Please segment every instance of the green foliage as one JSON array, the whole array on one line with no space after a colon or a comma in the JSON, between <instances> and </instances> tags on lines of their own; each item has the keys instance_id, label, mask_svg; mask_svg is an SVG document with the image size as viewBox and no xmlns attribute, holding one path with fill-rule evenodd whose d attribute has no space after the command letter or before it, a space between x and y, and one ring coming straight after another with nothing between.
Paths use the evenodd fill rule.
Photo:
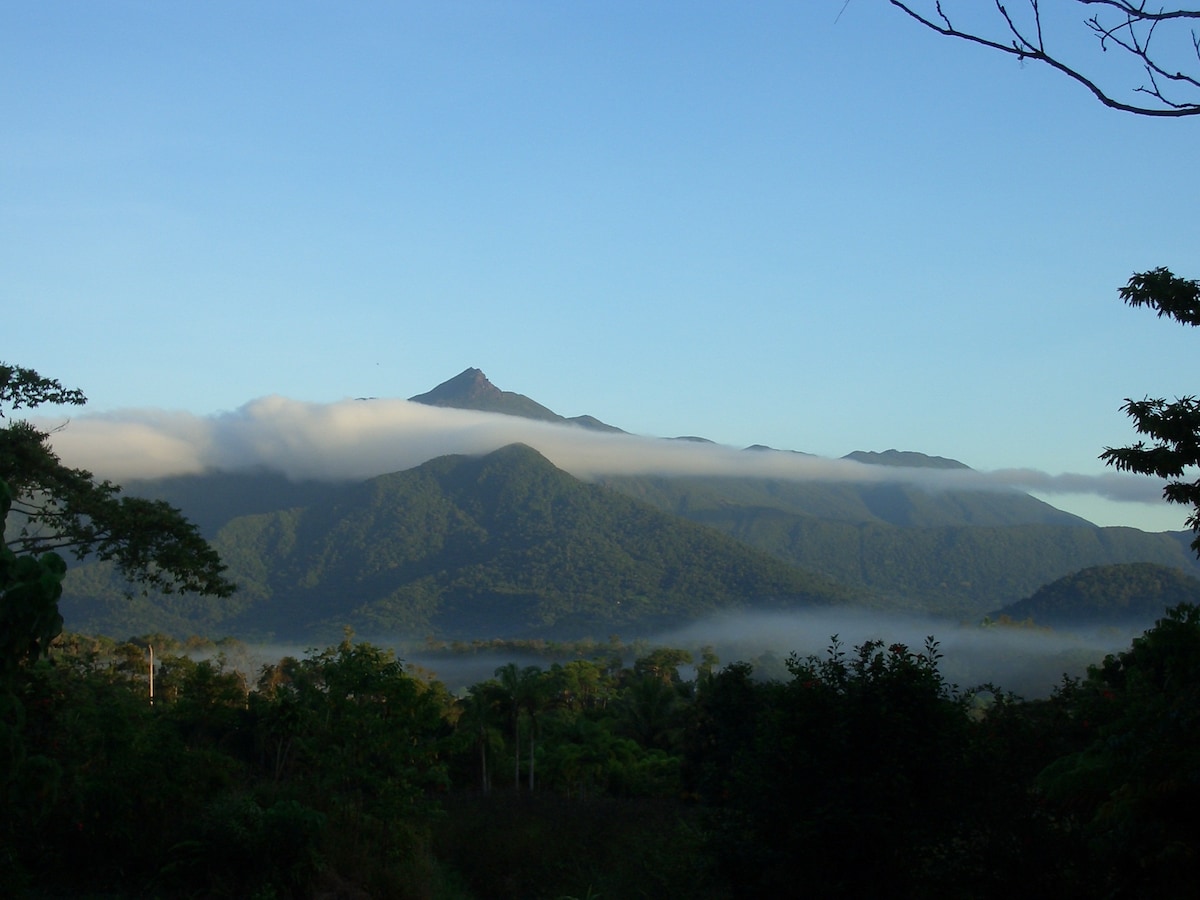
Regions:
<instances>
[{"instance_id":1,"label":"green foliage","mask_svg":"<svg viewBox=\"0 0 1200 900\"><path fill-rule=\"evenodd\" d=\"M1011 796L1010 756L994 743L980 741L967 698L945 682L938 671L939 647L931 638L922 652L871 640L847 654L835 637L825 657L790 658L788 682L755 682L747 665L733 665L699 684L697 728L688 751L688 783L714 811L711 850L737 897L785 895L800 883L815 895L869 896L885 884L889 896L984 896L993 877L991 854L1002 848L1016 869L1007 873L1009 891L1021 857L1009 843L1029 812L1024 806L989 819L1000 799Z\"/></svg>"},{"instance_id":2,"label":"green foliage","mask_svg":"<svg viewBox=\"0 0 1200 900\"><path fill-rule=\"evenodd\" d=\"M222 660L160 654L154 704L149 703L147 649L143 641L104 645L74 638L46 660L22 670L23 716L5 722L17 750L3 772L4 821L0 827L0 857L11 863L0 884L23 888L37 881L64 893L118 889L133 895L232 897L307 897L321 878L350 878L382 896L422 896L396 883L427 877L427 826L435 811L431 796L445 789L449 699L439 686L410 676L389 651L352 641L265 669L262 689L250 692L244 676Z\"/></svg>"},{"instance_id":3,"label":"green foliage","mask_svg":"<svg viewBox=\"0 0 1200 900\"><path fill-rule=\"evenodd\" d=\"M21 737L27 761L36 761L40 777L8 806L14 827L7 844L18 860L17 869L53 884L70 883L81 889L117 884L143 884L153 877L171 846L186 836L186 824L199 814L202 803L234 782L240 768L234 761L204 749L190 752L167 717L156 716L147 699L144 677L134 677L112 664L97 665L94 658L62 659L56 657L25 670L22 691L25 708Z\"/></svg>"},{"instance_id":4,"label":"green foliage","mask_svg":"<svg viewBox=\"0 0 1200 900\"><path fill-rule=\"evenodd\" d=\"M67 565L56 553L47 552L35 557L28 555L18 556L6 546L0 548L0 691L11 689L15 674L20 667L39 658L62 630L63 620L57 609ZM12 500L8 485L0 479L0 532L5 527Z\"/></svg>"},{"instance_id":5,"label":"green foliage","mask_svg":"<svg viewBox=\"0 0 1200 900\"><path fill-rule=\"evenodd\" d=\"M336 646L299 660L288 658L264 670L252 708L256 713L256 739L271 763L273 778L292 787L301 796L314 792L327 797L360 825L368 819L381 823L423 811L425 791L445 784L446 774L439 756L449 730L442 716L448 701L438 688L409 675L391 651L347 639Z\"/></svg>"},{"instance_id":6,"label":"green foliage","mask_svg":"<svg viewBox=\"0 0 1200 900\"><path fill-rule=\"evenodd\" d=\"M962 693L942 678L935 639L919 651L871 640L848 652L835 637L825 656L789 657L784 680L762 682L745 662L683 680L676 667L687 655L670 647L644 652L626 669L602 659L502 669L459 699L411 672L389 650L350 640L263 667L254 686L221 653L192 659L162 635L117 643L68 635L44 658L20 669L20 707L6 709L0 884L9 896L39 889L47 895L266 897L366 894L401 898L728 897L794 896L796 886L835 896L939 897L1005 898L1031 884L1050 897L1183 896L1194 885L1200 838L1193 822L1200 741L1200 608L1181 605L1140 638L1046 700L1027 703L995 686ZM148 698L148 642L159 648L154 705Z\"/></svg>"},{"instance_id":7,"label":"green foliage","mask_svg":"<svg viewBox=\"0 0 1200 900\"><path fill-rule=\"evenodd\" d=\"M32 874L65 856L102 878L111 873L113 859L145 861L115 849L135 842L132 820L136 813L162 814L154 805L171 801L170 790L155 791L155 779L139 768L154 756L167 761L172 749L169 735L138 722L125 697L94 670L85 670L72 679L39 663L64 626L59 606L67 566L57 550L112 561L125 575L161 589L226 595L234 589L224 578L219 558L187 520L166 503L116 497L120 489L108 481L96 482L89 472L64 466L49 446L49 434L20 419L0 428L0 516L5 540L0 552L0 803L7 813L0 827L0 864L7 874L0 887L23 888ZM81 405L84 395L25 368L0 364L0 414L47 403ZM84 813L103 809L108 819L102 832ZM87 703L72 703L72 694L87 694Z\"/></svg>"},{"instance_id":8,"label":"green foliage","mask_svg":"<svg viewBox=\"0 0 1200 900\"><path fill-rule=\"evenodd\" d=\"M1200 325L1200 281L1180 278L1174 275L1164 266L1141 273L1135 273L1118 293L1123 301L1135 308L1145 306L1155 310L1157 317L1167 316L1183 324Z\"/></svg>"},{"instance_id":9,"label":"green foliage","mask_svg":"<svg viewBox=\"0 0 1200 900\"><path fill-rule=\"evenodd\" d=\"M0 417L3 417L3 406L15 411L25 407L35 407L46 404L65 405L84 405L87 399L79 389L65 389L58 380L43 377L32 369L0 363Z\"/></svg>"},{"instance_id":10,"label":"green foliage","mask_svg":"<svg viewBox=\"0 0 1200 900\"><path fill-rule=\"evenodd\" d=\"M1089 858L1105 894L1111 891L1132 897L1185 896L1200 876L1200 831L1192 813L1200 799L1200 606L1182 605L1171 610L1125 652L1109 656L1099 665L1091 667L1084 682L1070 686L1066 696L1082 733L1082 747L1057 759L1039 775L1038 785L1065 829L1079 829L1086 839Z\"/></svg>"},{"instance_id":11,"label":"green foliage","mask_svg":"<svg viewBox=\"0 0 1200 900\"><path fill-rule=\"evenodd\" d=\"M677 648L659 647L636 660L633 667L633 675L640 677L648 677L669 684L676 684L680 682L679 666L691 664L693 660L690 652Z\"/></svg>"}]
</instances>

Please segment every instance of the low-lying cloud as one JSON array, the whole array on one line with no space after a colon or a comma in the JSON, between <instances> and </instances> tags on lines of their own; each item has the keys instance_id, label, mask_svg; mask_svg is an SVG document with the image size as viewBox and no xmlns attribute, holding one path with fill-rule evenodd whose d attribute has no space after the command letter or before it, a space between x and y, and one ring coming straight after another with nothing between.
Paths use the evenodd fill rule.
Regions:
<instances>
[{"instance_id":1,"label":"low-lying cloud","mask_svg":"<svg viewBox=\"0 0 1200 900\"><path fill-rule=\"evenodd\" d=\"M1109 654L1124 650L1152 621L1141 627L1094 627L1055 631L1033 627L989 626L932 616L849 609L724 613L651 636L625 648L620 655L625 666L633 666L636 656L654 647L683 648L698 662L705 647L715 652L722 666L737 662L753 663L756 677L786 681L791 677L785 666L788 656L827 658L834 636L849 659L856 647L868 641L881 640L885 647L900 642L914 652L923 652L927 636L936 640L940 671L947 681L966 691L987 683L1029 699L1048 697L1066 676L1079 677ZM431 653L420 638L369 634L363 639L394 650L400 658L439 679L455 694L492 677L496 669L510 662L548 669L554 660L543 656L523 655L513 650L482 650L466 654ZM264 664L275 662L285 655L304 656L306 647L241 645L228 659L252 680ZM695 678L694 665L680 670L685 679Z\"/></svg>"},{"instance_id":2,"label":"low-lying cloud","mask_svg":"<svg viewBox=\"0 0 1200 900\"><path fill-rule=\"evenodd\" d=\"M935 639L941 658L939 668L946 680L965 689L989 683L1027 698L1047 697L1066 675L1083 676L1088 665L1100 663L1107 654L1127 649L1132 639L1143 632L1144 627L1095 627L1056 631L1046 629L997 626L988 627L936 617L876 611L840 609L732 614L703 620L655 637L657 645L691 648L711 645L723 662L739 660L750 661L769 653L779 662L774 671L761 673L786 680L781 662L793 651L798 657L826 658L834 635L849 657L857 646L871 640L883 640L885 647L900 642L916 653L923 651L927 636Z\"/></svg>"},{"instance_id":3,"label":"low-lying cloud","mask_svg":"<svg viewBox=\"0 0 1200 900\"><path fill-rule=\"evenodd\" d=\"M498 414L434 407L403 400L384 399L317 404L270 396L251 401L236 411L205 416L151 409L135 409L79 416L52 435L53 446L66 463L117 481L224 470L269 469L295 479L356 480L413 467L444 454L482 454L518 441L530 445L563 470L583 479L603 475L703 475L772 478L801 481L910 483L930 489L1022 490L1046 494L1089 494L1120 502L1161 504L1160 481L1122 473L1053 475L1027 468L990 471L891 467L782 451L748 451L711 443L599 432L572 425L542 422ZM62 422L39 422L49 430Z\"/></svg>"}]
</instances>

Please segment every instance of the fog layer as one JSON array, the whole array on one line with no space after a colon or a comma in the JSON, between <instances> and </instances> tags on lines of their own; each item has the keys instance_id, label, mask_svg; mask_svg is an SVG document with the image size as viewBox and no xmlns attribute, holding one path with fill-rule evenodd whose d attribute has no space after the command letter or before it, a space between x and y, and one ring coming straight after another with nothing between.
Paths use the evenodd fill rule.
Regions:
<instances>
[{"instance_id":1,"label":"fog layer","mask_svg":"<svg viewBox=\"0 0 1200 900\"><path fill-rule=\"evenodd\" d=\"M1007 469L988 472L879 466L789 452L754 452L708 443L599 432L576 426L541 422L505 415L434 407L402 400L350 400L318 405L270 395L253 401L232 412L203 416L152 409L139 409L83 415L68 422L43 420L37 424L53 432L51 443L66 463L117 481L224 470L269 469L295 479L350 480L406 469L445 454L481 454L518 441L532 446L563 470L582 478L604 475L712 475L768 477L801 481L904 482L934 489L1015 489L1046 494L1089 494L1120 502L1161 504L1161 482L1131 474L1050 474L1030 469Z\"/></svg>"}]
</instances>

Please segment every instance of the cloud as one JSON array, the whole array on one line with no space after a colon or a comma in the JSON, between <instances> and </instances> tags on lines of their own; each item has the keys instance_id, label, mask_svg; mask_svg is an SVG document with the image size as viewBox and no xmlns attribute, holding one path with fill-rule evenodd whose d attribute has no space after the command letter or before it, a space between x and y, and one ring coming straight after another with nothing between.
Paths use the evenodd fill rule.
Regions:
<instances>
[{"instance_id":1,"label":"cloud","mask_svg":"<svg viewBox=\"0 0 1200 900\"><path fill-rule=\"evenodd\" d=\"M270 395L250 402L235 411L207 416L151 409L135 409L80 416L52 434L52 444L65 462L119 482L212 470L273 469L293 479L356 480L412 467L446 454L481 454L518 441L534 447L556 465L582 479L602 475L709 475L758 477L800 481L910 483L929 489L1018 490L1050 494L1091 494L1126 503L1161 503L1161 482L1123 473L1053 475L1029 469L979 471L889 467L783 451L749 451L710 443L598 432L571 425L534 421L506 415L435 407L403 400L384 399L315 404ZM37 424L50 431L59 423L43 421Z\"/></svg>"},{"instance_id":2,"label":"cloud","mask_svg":"<svg viewBox=\"0 0 1200 900\"><path fill-rule=\"evenodd\" d=\"M1067 473L1052 475L1032 469L1005 469L986 473L985 477L992 481L1026 491L1050 495L1073 495L1090 494L1117 502L1161 504L1163 482L1158 479L1114 472L1097 475L1088 475Z\"/></svg>"}]
</instances>

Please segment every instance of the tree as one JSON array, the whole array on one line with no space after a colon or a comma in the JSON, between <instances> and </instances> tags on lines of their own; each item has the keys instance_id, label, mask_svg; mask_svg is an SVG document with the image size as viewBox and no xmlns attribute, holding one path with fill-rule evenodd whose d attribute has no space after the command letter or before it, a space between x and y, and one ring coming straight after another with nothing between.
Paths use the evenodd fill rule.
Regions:
<instances>
[{"instance_id":1,"label":"tree","mask_svg":"<svg viewBox=\"0 0 1200 900\"><path fill-rule=\"evenodd\" d=\"M497 695L509 710L514 739L514 790L520 788L521 720L527 716L529 723L529 772L528 779L529 791L533 793L535 786L535 760L538 717L552 699L551 692L552 685L541 668L537 666L520 667L511 662L495 670L498 685Z\"/></svg>"},{"instance_id":2,"label":"tree","mask_svg":"<svg viewBox=\"0 0 1200 900\"><path fill-rule=\"evenodd\" d=\"M495 674L499 686L498 695L508 712L514 740L514 775L513 780L514 790L520 790L520 753L521 749L520 732L520 724L522 707L521 700L524 679L528 677L529 668L524 673L515 662L510 662L496 669Z\"/></svg>"},{"instance_id":3,"label":"tree","mask_svg":"<svg viewBox=\"0 0 1200 900\"><path fill-rule=\"evenodd\" d=\"M484 794L490 793L492 784L488 763L489 752L498 746L503 747L502 736L495 723L502 717L504 701L498 683L493 680L470 686L467 697L459 700L460 712L455 725L466 737L474 751L478 753L480 791Z\"/></svg>"},{"instance_id":4,"label":"tree","mask_svg":"<svg viewBox=\"0 0 1200 900\"><path fill-rule=\"evenodd\" d=\"M0 806L9 813L0 829L0 854L10 871L0 879L5 888L17 887L28 873L16 862L15 848L24 842L28 823L53 818L58 786L66 781L65 770L74 781L62 794L80 802L84 773L88 773L88 785L111 798L94 806L106 809L106 826L121 817L114 810L140 793L161 800L162 792L146 785L145 772L139 772L138 791L127 789L106 765L91 765L99 757L87 756L74 770L38 750L46 747L40 740L47 728L65 723L39 721L39 715L54 698L34 696L48 666L37 664L64 626L58 606L67 565L59 551L113 561L126 578L166 591L179 590L226 596L235 586L223 578L221 560L179 511L162 502L117 497L121 489L108 481L97 482L88 471L65 466L49 446L50 434L19 418L0 427L0 527L5 539L0 551L0 748ZM0 419L8 413L45 404L83 405L84 394L27 368L0 363ZM98 858L113 859L112 847L133 839L116 826L104 830L113 842ZM68 839L35 842L64 847L81 838L82 818ZM116 755L128 761L145 759L125 746ZM87 860L76 854L72 860L87 869ZM157 773L169 766L148 766Z\"/></svg>"},{"instance_id":5,"label":"tree","mask_svg":"<svg viewBox=\"0 0 1200 900\"><path fill-rule=\"evenodd\" d=\"M789 656L787 683L752 681L749 667L734 664L712 678L701 693L697 732L691 744L690 772L713 811L712 853L741 897L789 896L799 884L811 896L982 896L962 880L963 856L985 843L975 818L985 806L974 801L975 760L971 752L972 723L963 697L940 675L938 643L930 637L923 651L913 652L903 645L869 640L847 655L835 635L825 658Z\"/></svg>"},{"instance_id":6,"label":"tree","mask_svg":"<svg viewBox=\"0 0 1200 900\"><path fill-rule=\"evenodd\" d=\"M1106 107L1145 116L1174 117L1200 115L1200 38L1194 28L1183 32L1188 23L1200 21L1200 9L1172 8L1148 9L1145 0L1074 0L1088 9L1082 25L1094 36L1102 53L1115 48L1144 71L1147 83L1120 91L1107 86L1109 78L1087 73L1082 65L1070 62L1061 45L1053 46L1049 36L1053 23L1043 13L1038 0L1027 0L1015 11L999 0L995 0L991 28L976 19L982 16L977 0L964 0L965 11L946 12L954 0L933 2L933 12L919 12L917 3L888 0L894 6L924 26L940 34L965 40L1013 56L1020 62L1028 60L1043 63L1083 85ZM960 28L955 24L960 15L973 24ZM1098 6L1099 11L1086 15Z\"/></svg>"},{"instance_id":7,"label":"tree","mask_svg":"<svg viewBox=\"0 0 1200 900\"><path fill-rule=\"evenodd\" d=\"M88 556L111 561L128 580L168 593L177 591L228 597L236 587L222 575L225 567L196 527L166 502L118 495L122 489L108 480L97 480L90 471L65 466L50 446L51 433L24 419L10 420L0 431L0 476L11 488L11 512L16 520L5 533L5 546L15 554L39 558L48 552L66 552L78 559ZM82 406L87 401L81 390L64 388L59 381L41 376L32 369L0 363L0 418L7 418L6 413L47 404Z\"/></svg>"},{"instance_id":8,"label":"tree","mask_svg":"<svg viewBox=\"0 0 1200 900\"><path fill-rule=\"evenodd\" d=\"M1125 651L1107 656L1100 665L1090 666L1084 682L1073 686L1066 699L1086 736L1084 746L1053 761L1036 779L1047 812L1057 819L1065 833L1081 835L1090 858L1089 870L1101 881L1093 896L1158 897L1187 895L1200 875L1200 831L1191 813L1200 797L1196 774L1200 756L1200 607L1182 604L1171 609Z\"/></svg>"},{"instance_id":9,"label":"tree","mask_svg":"<svg viewBox=\"0 0 1200 900\"><path fill-rule=\"evenodd\" d=\"M1186 524L1199 535L1191 544L1200 557L1200 477L1188 483L1186 477L1200 466L1200 401L1194 396L1182 396L1170 402L1162 398L1148 398L1138 401L1127 398L1123 410L1133 419L1136 431L1153 439L1151 444L1142 441L1125 448L1106 448L1101 458L1118 469L1170 479L1162 492L1165 500L1193 507ZM1120 292L1121 298L1132 307L1148 306L1154 309L1159 317L1166 316L1186 325L1200 326L1200 281L1178 278L1165 268L1158 268L1145 273L1135 274Z\"/></svg>"},{"instance_id":10,"label":"tree","mask_svg":"<svg viewBox=\"0 0 1200 900\"><path fill-rule=\"evenodd\" d=\"M0 549L0 687L6 686L22 665L41 656L51 642L61 631L63 622L56 606L62 590L61 583L67 567L57 554L50 552L37 556L25 555L19 557L6 546ZM0 479L0 530L4 529L12 502L11 493L6 483Z\"/></svg>"}]
</instances>

